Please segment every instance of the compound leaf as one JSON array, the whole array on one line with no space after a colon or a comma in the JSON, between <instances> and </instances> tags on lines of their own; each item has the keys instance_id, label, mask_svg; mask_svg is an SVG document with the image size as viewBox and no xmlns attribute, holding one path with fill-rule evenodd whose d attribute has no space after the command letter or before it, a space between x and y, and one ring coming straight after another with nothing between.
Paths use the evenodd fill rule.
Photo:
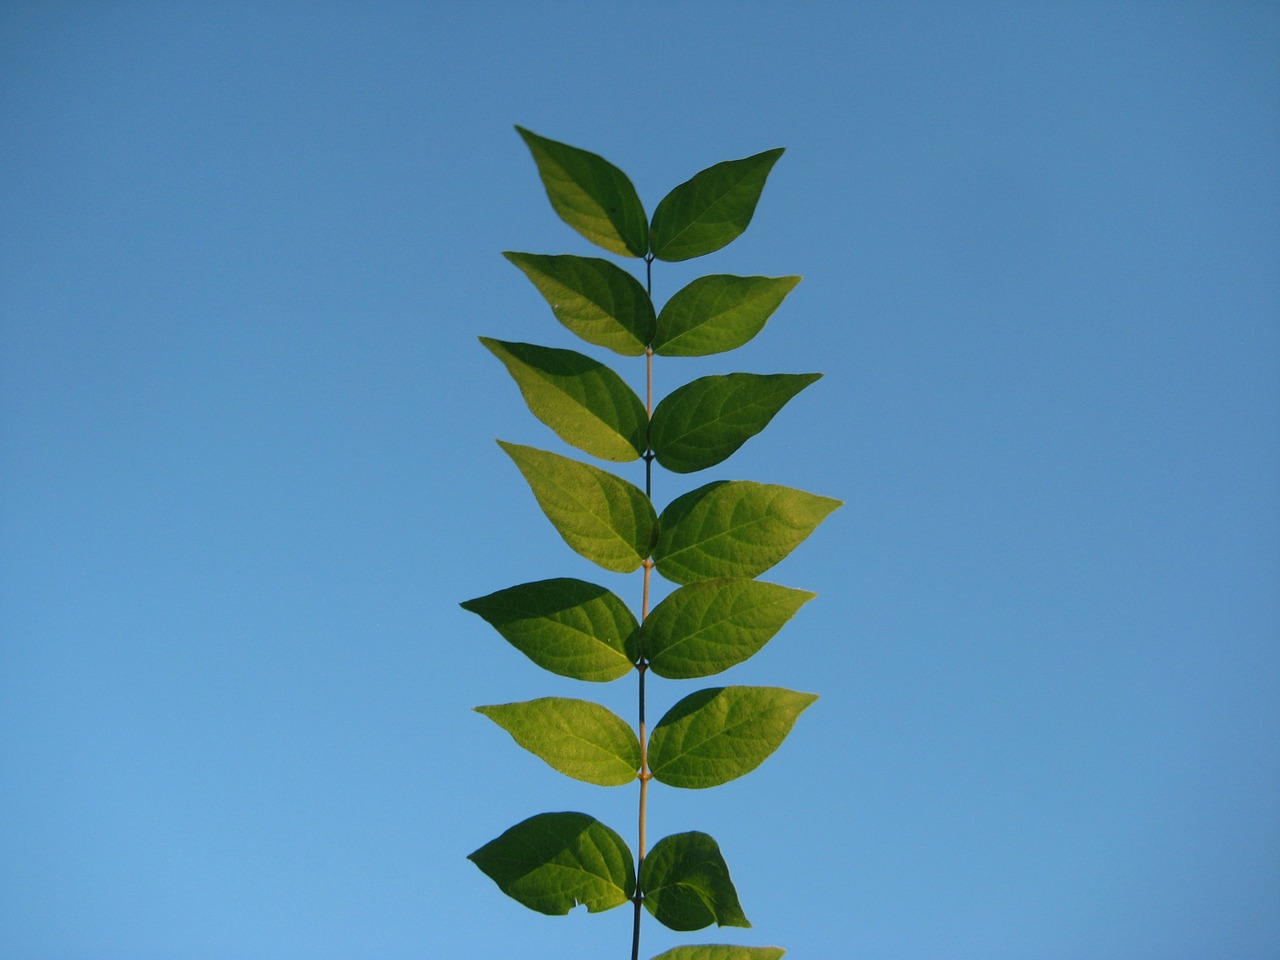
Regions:
<instances>
[{"instance_id":1,"label":"compound leaf","mask_svg":"<svg viewBox=\"0 0 1280 960\"><path fill-rule=\"evenodd\" d=\"M613 572L628 573L636 570L650 553L656 538L657 522L650 500L637 487L603 470L550 452L498 440L499 444L522 472L543 511L568 545L582 556Z\"/></svg>"},{"instance_id":2,"label":"compound leaf","mask_svg":"<svg viewBox=\"0 0 1280 960\"><path fill-rule=\"evenodd\" d=\"M639 631L640 650L654 673L662 677L680 679L711 676L744 661L760 650L814 593L751 579L719 579L700 581L677 589L660 602L645 620Z\"/></svg>"},{"instance_id":3,"label":"compound leaf","mask_svg":"<svg viewBox=\"0 0 1280 960\"><path fill-rule=\"evenodd\" d=\"M688 473L707 468L725 460L748 439L763 430L780 409L801 390L821 378L822 374L780 374L766 375L736 373L726 375L702 377L675 390L659 403L652 417L650 442L659 463L673 472Z\"/></svg>"},{"instance_id":4,"label":"compound leaf","mask_svg":"<svg viewBox=\"0 0 1280 960\"><path fill-rule=\"evenodd\" d=\"M708 945L690 945L676 947L652 958L652 960L778 960L786 954L784 948L772 947L755 947L715 944Z\"/></svg>"},{"instance_id":5,"label":"compound leaf","mask_svg":"<svg viewBox=\"0 0 1280 960\"><path fill-rule=\"evenodd\" d=\"M801 280L799 276L770 277L752 276L710 275L694 280L673 295L657 317L653 345L655 353L665 356L703 356L731 350L741 346L757 335L784 299Z\"/></svg>"},{"instance_id":6,"label":"compound leaf","mask_svg":"<svg viewBox=\"0 0 1280 960\"><path fill-rule=\"evenodd\" d=\"M640 744L634 732L623 720L603 706L583 700L558 697L547 697L526 702L475 707L476 711L488 717L509 733L518 744L569 777L602 786L619 786L635 780L641 765Z\"/></svg>"},{"instance_id":7,"label":"compound leaf","mask_svg":"<svg viewBox=\"0 0 1280 960\"><path fill-rule=\"evenodd\" d=\"M648 251L648 226L645 211L632 183L620 169L596 154L545 138L517 125L517 130L530 150L553 208L563 220L588 240L617 255L643 257Z\"/></svg>"},{"instance_id":8,"label":"compound leaf","mask_svg":"<svg viewBox=\"0 0 1280 960\"><path fill-rule=\"evenodd\" d=\"M488 622L509 642L542 668L562 676L593 682L610 682L629 673L638 657L636 635L639 626L629 607L617 596L603 587L573 578L557 578L517 585L460 604Z\"/></svg>"},{"instance_id":9,"label":"compound leaf","mask_svg":"<svg viewBox=\"0 0 1280 960\"><path fill-rule=\"evenodd\" d=\"M818 696L780 688L739 686L701 690L681 700L659 721L650 738L648 757L653 778L669 785L686 788L708 788L733 780L755 769L784 741L800 713L816 700Z\"/></svg>"},{"instance_id":10,"label":"compound leaf","mask_svg":"<svg viewBox=\"0 0 1280 960\"><path fill-rule=\"evenodd\" d=\"M574 812L538 814L518 824L468 856L502 891L525 906L543 914L562 915L581 903L593 914L629 902L636 888L633 856L620 835L588 815Z\"/></svg>"},{"instance_id":11,"label":"compound leaf","mask_svg":"<svg viewBox=\"0 0 1280 960\"><path fill-rule=\"evenodd\" d=\"M723 247L740 235L748 226L771 168L784 151L779 147L747 158L715 164L674 189L659 204L654 214L650 235L652 253L658 260L681 261L708 254Z\"/></svg>"},{"instance_id":12,"label":"compound leaf","mask_svg":"<svg viewBox=\"0 0 1280 960\"><path fill-rule=\"evenodd\" d=\"M684 931L701 929L715 922L719 926L750 927L742 910L726 864L714 839L705 833L687 832L666 837L659 841L642 861L639 884L644 896L644 905L654 917L670 929Z\"/></svg>"},{"instance_id":13,"label":"compound leaf","mask_svg":"<svg viewBox=\"0 0 1280 960\"><path fill-rule=\"evenodd\" d=\"M721 577L753 578L781 560L809 535L841 502L784 486L764 484L751 481L715 481L679 497L665 508L659 521L660 534L653 554L657 570L666 578L680 584Z\"/></svg>"},{"instance_id":14,"label":"compound leaf","mask_svg":"<svg viewBox=\"0 0 1280 960\"><path fill-rule=\"evenodd\" d=\"M638 280L625 270L606 260L568 255L542 255L507 251L504 256L523 271L544 297L561 323L583 340L627 356L641 356L654 335L656 321L652 301Z\"/></svg>"},{"instance_id":15,"label":"compound leaf","mask_svg":"<svg viewBox=\"0 0 1280 960\"><path fill-rule=\"evenodd\" d=\"M480 337L482 344L502 361L517 384L531 412L567 443L602 459L616 462L635 461L645 452L648 420L644 404L629 386L610 368L584 355L574 351Z\"/></svg>"}]
</instances>

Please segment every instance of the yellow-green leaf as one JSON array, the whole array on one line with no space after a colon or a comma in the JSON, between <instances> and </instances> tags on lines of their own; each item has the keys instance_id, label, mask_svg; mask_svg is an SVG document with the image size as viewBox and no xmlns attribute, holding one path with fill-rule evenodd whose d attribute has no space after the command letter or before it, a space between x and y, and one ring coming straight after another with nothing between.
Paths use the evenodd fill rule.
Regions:
<instances>
[{"instance_id":1,"label":"yellow-green leaf","mask_svg":"<svg viewBox=\"0 0 1280 960\"><path fill-rule=\"evenodd\" d=\"M671 786L696 789L716 786L750 773L778 748L791 730L799 714L817 699L817 695L770 687L739 687L710 688L690 695L672 707L653 730L648 749L649 767L655 779Z\"/></svg>"},{"instance_id":2,"label":"yellow-green leaf","mask_svg":"<svg viewBox=\"0 0 1280 960\"><path fill-rule=\"evenodd\" d=\"M649 498L635 486L603 470L550 452L498 440L499 444L520 469L544 513L568 545L584 557L613 572L628 573L637 569L650 554L657 535L657 521Z\"/></svg>"},{"instance_id":3,"label":"yellow-green leaf","mask_svg":"<svg viewBox=\"0 0 1280 960\"><path fill-rule=\"evenodd\" d=\"M575 351L481 337L482 344L501 360L518 386L531 412L567 443L604 460L624 462L638 459L645 451L648 420L644 405L632 389L610 368Z\"/></svg>"},{"instance_id":4,"label":"yellow-green leaf","mask_svg":"<svg viewBox=\"0 0 1280 960\"><path fill-rule=\"evenodd\" d=\"M508 252L503 255L522 270L543 296L560 322L583 340L627 356L641 356L654 335L656 320L652 301L639 281L625 270L606 260L568 255L548 255Z\"/></svg>"},{"instance_id":5,"label":"yellow-green leaf","mask_svg":"<svg viewBox=\"0 0 1280 960\"><path fill-rule=\"evenodd\" d=\"M638 624L629 607L613 593L600 586L572 578L557 578L521 584L461 603L462 607L484 618L505 639L541 667L559 675L592 682L610 682L629 673L638 659L637 638Z\"/></svg>"},{"instance_id":6,"label":"yellow-green leaf","mask_svg":"<svg viewBox=\"0 0 1280 960\"><path fill-rule=\"evenodd\" d=\"M613 253L625 256L644 257L648 251L648 228L646 214L631 181L621 170L596 154L545 138L517 126L517 130L530 150L552 206L563 220L590 241Z\"/></svg>"},{"instance_id":7,"label":"yellow-green leaf","mask_svg":"<svg viewBox=\"0 0 1280 960\"><path fill-rule=\"evenodd\" d=\"M654 552L655 568L668 579L681 584L722 577L753 578L783 559L820 524L827 515L841 505L839 501L783 486L744 481L721 481L708 484L675 499L663 512L659 522L660 534Z\"/></svg>"},{"instance_id":8,"label":"yellow-green leaf","mask_svg":"<svg viewBox=\"0 0 1280 960\"><path fill-rule=\"evenodd\" d=\"M509 733L516 742L558 771L572 778L603 786L623 785L635 780L641 764L640 744L632 728L616 715L604 707L588 701L559 697L548 697L526 702L475 707L476 711L488 717Z\"/></svg>"}]
</instances>

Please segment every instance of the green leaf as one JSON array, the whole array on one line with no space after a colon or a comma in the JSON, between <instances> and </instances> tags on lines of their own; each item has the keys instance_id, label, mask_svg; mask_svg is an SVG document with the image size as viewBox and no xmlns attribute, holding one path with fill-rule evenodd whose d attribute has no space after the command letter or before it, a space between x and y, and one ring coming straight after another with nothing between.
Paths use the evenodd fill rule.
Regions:
<instances>
[{"instance_id":1,"label":"green leaf","mask_svg":"<svg viewBox=\"0 0 1280 960\"><path fill-rule=\"evenodd\" d=\"M687 788L708 788L733 780L755 769L784 741L800 713L818 698L814 695L779 688L738 686L701 690L681 700L659 721L650 738L648 757L653 778L671 786Z\"/></svg>"},{"instance_id":2,"label":"green leaf","mask_svg":"<svg viewBox=\"0 0 1280 960\"><path fill-rule=\"evenodd\" d=\"M609 367L574 351L480 337L482 344L501 360L517 384L531 412L567 443L602 459L618 462L637 460L645 452L648 418L644 405L631 388Z\"/></svg>"},{"instance_id":3,"label":"green leaf","mask_svg":"<svg viewBox=\"0 0 1280 960\"><path fill-rule=\"evenodd\" d=\"M659 463L673 472L688 473L707 468L725 460L748 439L763 430L780 409L802 389L821 378L822 374L783 374L765 375L736 373L699 378L675 390L660 402L654 412L650 431L650 443Z\"/></svg>"},{"instance_id":4,"label":"green leaf","mask_svg":"<svg viewBox=\"0 0 1280 960\"><path fill-rule=\"evenodd\" d=\"M652 915L671 930L684 931L701 929L715 922L719 926L750 927L742 910L726 864L714 839L705 833L688 832L665 837L657 843L641 863L639 887L643 892L643 903Z\"/></svg>"},{"instance_id":5,"label":"green leaf","mask_svg":"<svg viewBox=\"0 0 1280 960\"><path fill-rule=\"evenodd\" d=\"M517 130L531 151L552 206L563 220L590 241L617 255L643 257L648 251L648 227L645 211L631 181L621 170L596 154L545 138L517 126Z\"/></svg>"},{"instance_id":6,"label":"green leaf","mask_svg":"<svg viewBox=\"0 0 1280 960\"><path fill-rule=\"evenodd\" d=\"M652 301L639 281L628 272L607 260L566 255L542 255L508 252L503 255L523 271L543 295L562 324L585 341L627 356L641 356L654 335L656 321Z\"/></svg>"},{"instance_id":7,"label":"green leaf","mask_svg":"<svg viewBox=\"0 0 1280 960\"><path fill-rule=\"evenodd\" d=\"M644 621L639 633L641 651L652 671L659 676L675 679L705 677L721 672L751 657L764 646L814 593L750 579L719 579L700 581L677 589L660 602Z\"/></svg>"},{"instance_id":8,"label":"green leaf","mask_svg":"<svg viewBox=\"0 0 1280 960\"><path fill-rule=\"evenodd\" d=\"M625 603L613 593L600 586L572 578L559 578L521 584L460 604L489 622L506 640L541 667L559 675L592 682L609 682L629 673L638 659L636 619Z\"/></svg>"},{"instance_id":9,"label":"green leaf","mask_svg":"<svg viewBox=\"0 0 1280 960\"><path fill-rule=\"evenodd\" d=\"M721 577L753 578L783 559L821 523L842 502L787 487L746 481L721 481L708 484L675 499L663 512L659 521L660 535L653 553L657 570L668 579L681 584Z\"/></svg>"},{"instance_id":10,"label":"green leaf","mask_svg":"<svg viewBox=\"0 0 1280 960\"><path fill-rule=\"evenodd\" d=\"M657 522L650 500L637 487L603 470L550 452L498 440L499 444L520 469L544 512L568 545L582 556L613 572L627 573L637 570L651 551L657 535Z\"/></svg>"},{"instance_id":11,"label":"green leaf","mask_svg":"<svg viewBox=\"0 0 1280 960\"><path fill-rule=\"evenodd\" d=\"M654 213L650 237L652 253L658 260L681 261L708 254L723 247L740 235L748 226L771 168L784 151L778 148L739 160L723 162L707 168L676 188L660 202Z\"/></svg>"},{"instance_id":12,"label":"green leaf","mask_svg":"<svg viewBox=\"0 0 1280 960\"><path fill-rule=\"evenodd\" d=\"M755 947L715 944L709 945L689 945L676 947L652 958L652 960L779 960L785 953L784 949L776 947Z\"/></svg>"},{"instance_id":13,"label":"green leaf","mask_svg":"<svg viewBox=\"0 0 1280 960\"><path fill-rule=\"evenodd\" d=\"M525 906L541 913L562 916L581 903L593 914L629 902L635 891L634 861L629 849L618 833L586 814L573 812L538 814L518 824L468 856L502 891Z\"/></svg>"},{"instance_id":14,"label":"green leaf","mask_svg":"<svg viewBox=\"0 0 1280 960\"><path fill-rule=\"evenodd\" d=\"M801 280L799 276L780 277L711 275L694 280L677 292L667 301L657 319L653 343L655 353L665 356L703 356L731 350L741 346L756 336L776 309Z\"/></svg>"},{"instance_id":15,"label":"green leaf","mask_svg":"<svg viewBox=\"0 0 1280 960\"><path fill-rule=\"evenodd\" d=\"M526 702L475 707L476 711L488 717L509 733L518 744L569 777L602 786L619 786L635 780L641 765L640 744L633 730L618 716L602 706L584 700L556 697L548 697Z\"/></svg>"}]
</instances>

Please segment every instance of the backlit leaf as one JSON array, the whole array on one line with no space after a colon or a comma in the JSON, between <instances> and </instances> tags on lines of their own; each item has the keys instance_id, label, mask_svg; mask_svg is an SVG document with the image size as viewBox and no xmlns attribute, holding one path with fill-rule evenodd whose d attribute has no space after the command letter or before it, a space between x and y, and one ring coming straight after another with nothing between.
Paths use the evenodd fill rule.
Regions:
<instances>
[{"instance_id":1,"label":"backlit leaf","mask_svg":"<svg viewBox=\"0 0 1280 960\"><path fill-rule=\"evenodd\" d=\"M532 910L549 915L563 915L581 903L593 914L629 902L635 891L634 862L629 848L617 833L585 813L542 813L519 823L468 856L506 894Z\"/></svg>"},{"instance_id":2,"label":"backlit leaf","mask_svg":"<svg viewBox=\"0 0 1280 960\"><path fill-rule=\"evenodd\" d=\"M652 958L652 960L778 960L786 954L784 948L772 947L756 947L716 944L709 945L690 945L676 947Z\"/></svg>"},{"instance_id":3,"label":"backlit leaf","mask_svg":"<svg viewBox=\"0 0 1280 960\"><path fill-rule=\"evenodd\" d=\"M573 578L557 578L518 585L460 604L485 619L509 642L542 668L563 676L594 682L612 681L630 672L638 657L636 635L639 626L629 607L618 597L603 587Z\"/></svg>"},{"instance_id":4,"label":"backlit leaf","mask_svg":"<svg viewBox=\"0 0 1280 960\"><path fill-rule=\"evenodd\" d=\"M517 130L531 151L552 206L563 220L590 241L613 253L625 256L644 257L648 250L648 230L646 214L632 183L622 171L596 154L545 138L518 126Z\"/></svg>"},{"instance_id":5,"label":"backlit leaf","mask_svg":"<svg viewBox=\"0 0 1280 960\"><path fill-rule=\"evenodd\" d=\"M721 577L753 578L780 561L810 534L828 514L841 505L839 501L783 486L746 481L723 481L710 483L676 499L664 510L659 521L660 535L653 553L657 570L668 579L681 584Z\"/></svg>"},{"instance_id":6,"label":"backlit leaf","mask_svg":"<svg viewBox=\"0 0 1280 960\"><path fill-rule=\"evenodd\" d=\"M650 500L637 487L603 470L550 452L498 440L499 444L521 470L543 511L569 546L584 557L613 572L628 573L638 569L645 558L649 556L656 538L657 521Z\"/></svg>"},{"instance_id":7,"label":"backlit leaf","mask_svg":"<svg viewBox=\"0 0 1280 960\"><path fill-rule=\"evenodd\" d=\"M530 410L567 443L602 459L618 462L637 460L645 450L648 419L644 405L632 389L610 368L584 355L574 351L480 337L481 343L502 361L517 384Z\"/></svg>"},{"instance_id":8,"label":"backlit leaf","mask_svg":"<svg viewBox=\"0 0 1280 960\"><path fill-rule=\"evenodd\" d=\"M679 588L670 594L653 609L640 628L640 650L654 673L662 677L682 679L713 675L748 659L761 649L794 614L805 603L817 595L810 592L750 579L719 579L701 581Z\"/></svg>"},{"instance_id":9,"label":"backlit leaf","mask_svg":"<svg viewBox=\"0 0 1280 960\"><path fill-rule=\"evenodd\" d=\"M721 462L734 452L748 439L761 431L787 402L801 390L820 378L822 374L782 374L766 375L736 373L700 378L675 390L659 403L653 414L650 441L659 463L674 472L687 473L707 468Z\"/></svg>"},{"instance_id":10,"label":"backlit leaf","mask_svg":"<svg viewBox=\"0 0 1280 960\"><path fill-rule=\"evenodd\" d=\"M665 356L702 356L732 350L748 342L758 333L785 298L802 279L798 276L771 277L753 276L710 275L696 279L675 293L664 306L657 319L653 343L655 353Z\"/></svg>"},{"instance_id":11,"label":"backlit leaf","mask_svg":"<svg viewBox=\"0 0 1280 960\"><path fill-rule=\"evenodd\" d=\"M654 213L650 239L653 256L663 261L682 261L718 250L740 235L748 226L771 168L784 151L778 148L745 158L716 164L702 171L670 192L659 204Z\"/></svg>"},{"instance_id":12,"label":"backlit leaf","mask_svg":"<svg viewBox=\"0 0 1280 960\"><path fill-rule=\"evenodd\" d=\"M488 717L509 733L518 744L567 776L601 786L619 786L635 780L641 764L640 744L633 730L626 722L604 707L588 701L558 697L548 697L526 702L475 707L476 711Z\"/></svg>"},{"instance_id":13,"label":"backlit leaf","mask_svg":"<svg viewBox=\"0 0 1280 960\"><path fill-rule=\"evenodd\" d=\"M562 324L585 341L627 356L641 356L654 335L656 321L652 302L639 281L625 270L606 260L568 255L544 255L508 252L503 255L523 271L543 295Z\"/></svg>"},{"instance_id":14,"label":"backlit leaf","mask_svg":"<svg viewBox=\"0 0 1280 960\"><path fill-rule=\"evenodd\" d=\"M667 927L679 931L698 930L715 923L719 926L750 927L742 910L726 864L714 839L705 833L687 832L666 837L656 843L641 864L639 885L644 895L643 903L652 915Z\"/></svg>"},{"instance_id":15,"label":"backlit leaf","mask_svg":"<svg viewBox=\"0 0 1280 960\"><path fill-rule=\"evenodd\" d=\"M650 769L655 779L671 786L689 788L708 788L733 780L755 769L783 742L801 712L817 699L817 695L770 687L740 687L709 688L692 694L672 707L653 730L648 751Z\"/></svg>"}]
</instances>

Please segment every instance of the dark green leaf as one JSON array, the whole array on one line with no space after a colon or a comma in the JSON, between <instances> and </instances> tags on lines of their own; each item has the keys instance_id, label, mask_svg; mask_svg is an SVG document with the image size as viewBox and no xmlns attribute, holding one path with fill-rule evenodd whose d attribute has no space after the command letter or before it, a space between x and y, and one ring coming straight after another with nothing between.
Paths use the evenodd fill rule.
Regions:
<instances>
[{"instance_id":1,"label":"dark green leaf","mask_svg":"<svg viewBox=\"0 0 1280 960\"><path fill-rule=\"evenodd\" d=\"M644 405L631 388L609 367L574 351L480 337L481 343L502 361L517 384L531 412L567 443L602 459L619 462L636 460L645 452L648 419Z\"/></svg>"},{"instance_id":2,"label":"dark green leaf","mask_svg":"<svg viewBox=\"0 0 1280 960\"><path fill-rule=\"evenodd\" d=\"M674 500L663 512L659 521L660 535L654 553L656 568L665 578L681 584L721 577L753 578L784 558L824 520L841 502L791 488L748 481L722 481L705 485Z\"/></svg>"},{"instance_id":3,"label":"dark green leaf","mask_svg":"<svg viewBox=\"0 0 1280 960\"><path fill-rule=\"evenodd\" d=\"M632 728L614 713L597 704L577 699L549 697L526 702L476 707L476 711L488 717L509 733L518 744L567 776L601 786L619 786L635 780L641 764L640 744Z\"/></svg>"},{"instance_id":4,"label":"dark green leaf","mask_svg":"<svg viewBox=\"0 0 1280 960\"><path fill-rule=\"evenodd\" d=\"M584 813L565 812L538 814L513 827L468 857L508 895L527 907L543 914L562 915L581 903L593 914L629 902L635 891L635 865L630 851L618 833Z\"/></svg>"},{"instance_id":5,"label":"dark green leaf","mask_svg":"<svg viewBox=\"0 0 1280 960\"><path fill-rule=\"evenodd\" d=\"M779 960L785 953L785 949L774 947L754 947L716 944L712 945L692 945L676 947L652 958L652 960Z\"/></svg>"},{"instance_id":6,"label":"dark green leaf","mask_svg":"<svg viewBox=\"0 0 1280 960\"><path fill-rule=\"evenodd\" d=\"M654 213L650 239L653 256L663 261L681 261L710 253L721 248L739 236L748 226L771 168L784 151L778 148L739 160L723 162L701 171L688 181L677 187L660 202Z\"/></svg>"},{"instance_id":7,"label":"dark green leaf","mask_svg":"<svg viewBox=\"0 0 1280 960\"><path fill-rule=\"evenodd\" d=\"M800 276L768 277L740 277L728 275L711 275L693 280L670 298L657 318L653 346L655 353L665 356L703 356L731 350L741 346L758 334L774 311L801 280Z\"/></svg>"},{"instance_id":8,"label":"dark green leaf","mask_svg":"<svg viewBox=\"0 0 1280 960\"><path fill-rule=\"evenodd\" d=\"M714 839L705 833L687 832L666 837L659 841L644 859L640 871L639 887L643 892L643 904L653 916L670 929L685 931L701 929L715 922L719 926L750 927L742 910L726 864Z\"/></svg>"},{"instance_id":9,"label":"dark green leaf","mask_svg":"<svg viewBox=\"0 0 1280 960\"><path fill-rule=\"evenodd\" d=\"M622 171L596 154L542 137L518 126L517 130L531 151L552 206L562 219L587 239L609 251L624 256L644 257L648 250L648 227L645 212L632 183Z\"/></svg>"},{"instance_id":10,"label":"dark green leaf","mask_svg":"<svg viewBox=\"0 0 1280 960\"><path fill-rule=\"evenodd\" d=\"M701 581L679 588L667 596L647 617L640 629L640 650L654 673L663 677L680 679L710 676L746 660L760 650L795 613L801 606L817 594L750 579L719 579Z\"/></svg>"},{"instance_id":11,"label":"dark green leaf","mask_svg":"<svg viewBox=\"0 0 1280 960\"><path fill-rule=\"evenodd\" d=\"M543 295L562 324L585 341L627 356L641 356L654 334L656 323L653 305L643 286L628 272L607 260L566 255L543 255L507 252L505 256L525 273Z\"/></svg>"},{"instance_id":12,"label":"dark green leaf","mask_svg":"<svg viewBox=\"0 0 1280 960\"><path fill-rule=\"evenodd\" d=\"M764 375L738 373L700 378L675 390L660 402L653 414L650 441L659 463L674 472L689 473L720 463L734 452L748 439L763 430L780 409L802 389L821 378L821 374L784 374Z\"/></svg>"},{"instance_id":13,"label":"dark green leaf","mask_svg":"<svg viewBox=\"0 0 1280 960\"><path fill-rule=\"evenodd\" d=\"M559 675L587 681L607 682L628 674L638 658L636 635L638 623L626 603L604 588L578 579L557 578L523 584L461 603L462 607L482 617L515 647L541 667Z\"/></svg>"},{"instance_id":14,"label":"dark green leaf","mask_svg":"<svg viewBox=\"0 0 1280 960\"><path fill-rule=\"evenodd\" d=\"M708 788L733 780L755 769L783 742L801 712L817 699L816 695L770 687L724 687L699 691L685 698L672 707L653 730L648 751L650 769L655 779L672 786L687 788Z\"/></svg>"},{"instance_id":15,"label":"dark green leaf","mask_svg":"<svg viewBox=\"0 0 1280 960\"><path fill-rule=\"evenodd\" d=\"M584 557L613 572L628 573L638 569L651 550L656 539L657 523L649 498L634 485L595 467L550 452L499 440L499 444L521 470L543 511L569 546Z\"/></svg>"}]
</instances>

